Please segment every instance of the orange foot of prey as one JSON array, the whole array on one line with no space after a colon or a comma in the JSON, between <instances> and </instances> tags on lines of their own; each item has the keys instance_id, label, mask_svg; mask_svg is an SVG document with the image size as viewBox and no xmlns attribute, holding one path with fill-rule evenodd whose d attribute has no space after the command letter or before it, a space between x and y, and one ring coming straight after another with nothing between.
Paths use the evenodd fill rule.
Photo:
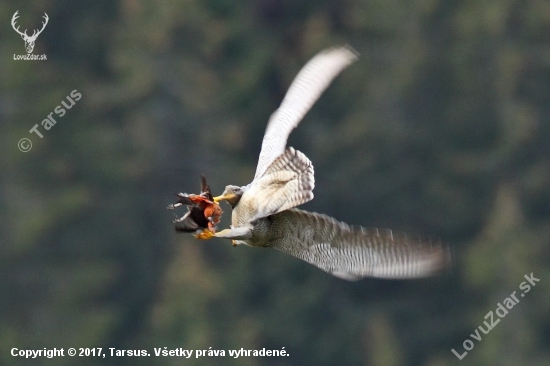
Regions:
<instances>
[{"instance_id":1,"label":"orange foot of prey","mask_svg":"<svg viewBox=\"0 0 550 366\"><path fill-rule=\"evenodd\" d=\"M210 239L214 237L214 233L208 229L203 229L203 230L197 233L193 234L195 237L196 238L202 240L206 240Z\"/></svg>"}]
</instances>

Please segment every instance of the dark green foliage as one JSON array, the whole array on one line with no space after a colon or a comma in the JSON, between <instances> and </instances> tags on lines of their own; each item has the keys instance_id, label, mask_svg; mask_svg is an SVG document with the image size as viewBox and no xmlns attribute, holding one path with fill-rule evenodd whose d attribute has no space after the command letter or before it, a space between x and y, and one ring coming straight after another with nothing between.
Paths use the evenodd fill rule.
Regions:
<instances>
[{"instance_id":1,"label":"dark green foliage","mask_svg":"<svg viewBox=\"0 0 550 366\"><path fill-rule=\"evenodd\" d=\"M550 250L550 60L548 53L550 4L546 1L359 1L137 1L33 2L27 5L8 0L2 4L0 100L0 364L30 364L27 360L10 356L9 350L51 347L113 347L123 349L183 348L188 349L286 349L291 356L283 358L191 358L189 365L454 365L459 362L450 349L464 352L462 344L485 319L531 272L541 280L461 362L491 365L547 365L550 360ZM349 283L332 277L304 263L275 251L236 247L224 241L200 242L172 230L173 213L164 210L175 192L195 192L200 173L207 175L214 194L220 194L226 184L246 184L252 179L264 129L297 72L318 50L347 42L359 51L362 57L333 83L291 137L288 143L306 154L316 167L316 199L303 208L322 212L355 225L387 227L451 242L457 261L452 273L437 278L406 282L371 280ZM48 61L13 61L12 54L25 54L22 40L9 26L14 11L20 10L22 28L32 29L45 11L51 20L36 42L34 54L47 54ZM35 364L78 365L86 364L180 365L183 359L167 357L101 359L64 357L52 360L41 359ZM83 97L41 138L27 131L44 119L75 88ZM26 136L34 143L30 153L19 152L16 142ZM231 209L226 205L221 227L228 225Z\"/></svg>"}]
</instances>

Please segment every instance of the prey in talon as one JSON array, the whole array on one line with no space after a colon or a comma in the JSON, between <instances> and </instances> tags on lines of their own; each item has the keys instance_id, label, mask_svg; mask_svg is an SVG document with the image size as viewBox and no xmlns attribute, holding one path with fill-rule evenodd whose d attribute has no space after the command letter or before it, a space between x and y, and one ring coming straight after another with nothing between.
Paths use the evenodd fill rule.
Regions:
<instances>
[{"instance_id":1,"label":"prey in talon","mask_svg":"<svg viewBox=\"0 0 550 366\"><path fill-rule=\"evenodd\" d=\"M189 211L183 216L174 220L175 228L176 231L193 233L196 238L204 240L213 238L216 231L216 225L220 222L221 216L223 212L218 203L214 201L209 187L204 176L201 176L201 193L197 195L198 194L177 193L178 201L166 208L172 210L180 206L186 205Z\"/></svg>"}]
</instances>

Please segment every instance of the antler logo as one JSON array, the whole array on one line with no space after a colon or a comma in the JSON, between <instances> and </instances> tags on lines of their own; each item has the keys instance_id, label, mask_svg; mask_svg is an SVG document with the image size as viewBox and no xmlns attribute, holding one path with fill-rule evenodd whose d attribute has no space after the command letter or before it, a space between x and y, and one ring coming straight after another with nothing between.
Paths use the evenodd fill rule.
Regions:
<instances>
[{"instance_id":1,"label":"antler logo","mask_svg":"<svg viewBox=\"0 0 550 366\"><path fill-rule=\"evenodd\" d=\"M19 31L19 26L16 27L16 20L19 16L17 10L12 18L11 24L14 30L19 34L20 34L25 43L25 47L28 54L32 53L35 45L35 42L39 34L43 31L47 24L49 19L46 13L43 17L46 20L42 23L42 27L39 31L35 29L32 35L30 36L27 35L27 29L23 32Z\"/></svg>"}]
</instances>

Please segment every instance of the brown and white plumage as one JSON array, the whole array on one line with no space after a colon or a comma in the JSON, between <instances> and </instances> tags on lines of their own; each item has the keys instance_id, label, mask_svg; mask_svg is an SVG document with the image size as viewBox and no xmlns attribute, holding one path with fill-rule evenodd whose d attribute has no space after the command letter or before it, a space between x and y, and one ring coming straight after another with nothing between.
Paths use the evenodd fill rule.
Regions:
<instances>
[{"instance_id":1,"label":"brown and white plumage","mask_svg":"<svg viewBox=\"0 0 550 366\"><path fill-rule=\"evenodd\" d=\"M313 199L314 177L313 166L308 158L302 153L292 148L285 150L287 140L290 133L297 125L334 78L346 67L357 60L357 53L348 46L324 50L310 60L298 74L292 83L280 106L270 117L263 140L255 176L251 183L243 187L228 186L224 195L238 191L239 195L239 205L234 205L232 224L234 228L241 227L253 221L305 203Z\"/></svg>"},{"instance_id":2,"label":"brown and white plumage","mask_svg":"<svg viewBox=\"0 0 550 366\"><path fill-rule=\"evenodd\" d=\"M215 233L216 237L233 239L234 243L260 247L272 247L310 263L335 276L349 280L370 276L385 278L411 278L431 275L449 264L448 248L442 244L434 245L417 240L408 239L405 235L396 235L389 231L374 229L353 228L326 215L300 210L293 208L313 199L314 170L310 160L302 153L290 147L285 149L288 136L334 78L346 67L357 60L357 54L350 47L344 46L323 51L306 64L294 80L281 105L270 118L264 138L254 180L245 187L227 186L222 196L214 198L217 202L225 200L233 207L231 228Z\"/></svg>"},{"instance_id":3,"label":"brown and white plumage","mask_svg":"<svg viewBox=\"0 0 550 366\"><path fill-rule=\"evenodd\" d=\"M278 158L285 150L288 137L292 130L296 127L330 83L342 70L358 59L358 53L349 46L333 48L321 52L309 61L298 73L288 90L280 106L270 117L264 137L254 180L261 177L274 160Z\"/></svg>"},{"instance_id":4,"label":"brown and white plumage","mask_svg":"<svg viewBox=\"0 0 550 366\"><path fill-rule=\"evenodd\" d=\"M326 215L295 209L291 209L272 216L269 225L265 242L266 246L274 248L308 262L333 275L348 280L354 280L368 276L399 279L427 276L445 268L451 259L448 247L440 243L433 244L429 241L409 237L404 234L394 233L390 230L374 229L367 229L360 227L352 227Z\"/></svg>"}]
</instances>

